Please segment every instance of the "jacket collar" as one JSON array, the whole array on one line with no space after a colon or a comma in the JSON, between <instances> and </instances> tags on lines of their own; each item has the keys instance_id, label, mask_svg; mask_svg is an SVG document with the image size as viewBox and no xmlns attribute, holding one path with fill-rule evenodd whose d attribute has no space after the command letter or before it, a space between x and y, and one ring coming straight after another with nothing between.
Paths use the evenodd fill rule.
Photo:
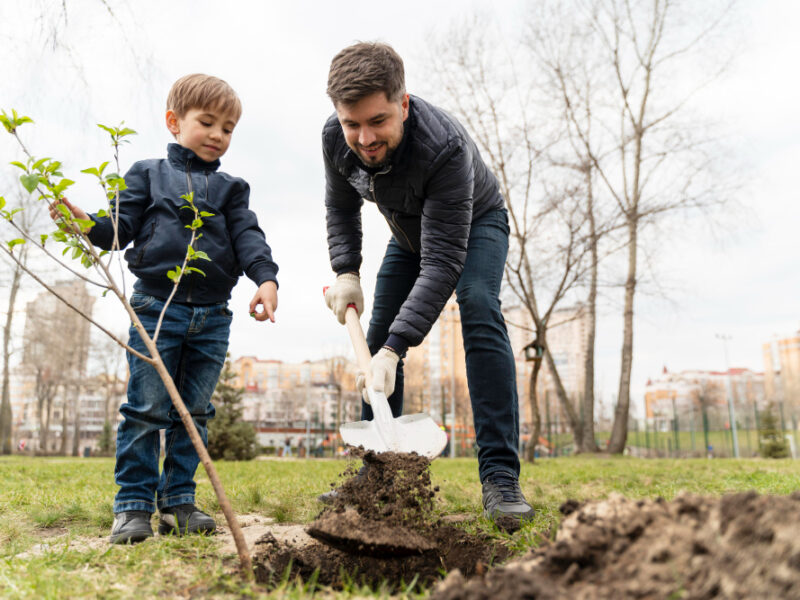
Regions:
<instances>
[{"instance_id":1,"label":"jacket collar","mask_svg":"<svg viewBox=\"0 0 800 600\"><path fill-rule=\"evenodd\" d=\"M174 166L182 170L186 170L187 165L193 169L208 171L216 171L221 164L219 159L209 162L203 160L199 157L191 150L176 143L170 143L167 148L168 152L168 160Z\"/></svg>"}]
</instances>

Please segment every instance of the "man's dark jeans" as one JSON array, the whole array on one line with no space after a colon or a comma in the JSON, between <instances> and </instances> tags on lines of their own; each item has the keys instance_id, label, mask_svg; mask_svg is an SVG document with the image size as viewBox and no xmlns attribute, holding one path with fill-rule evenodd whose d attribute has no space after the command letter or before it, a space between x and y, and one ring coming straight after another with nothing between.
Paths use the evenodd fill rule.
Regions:
<instances>
[{"instance_id":1,"label":"man's dark jeans","mask_svg":"<svg viewBox=\"0 0 800 600\"><path fill-rule=\"evenodd\" d=\"M456 295L460 310L466 360L466 369L477 440L480 478L482 482L492 473L504 472L517 477L520 469L518 454L519 418L514 358L500 304L499 295L508 248L509 229L506 209L488 212L472 223L465 265L456 288ZM389 328L420 273L420 256L402 249L393 238L389 243L377 277L373 307L367 337L371 353L375 354L387 340ZM403 360L398 365L395 392L388 398L394 417L402 415L403 397ZM362 401L362 419L372 419L372 409Z\"/></svg>"},{"instance_id":2,"label":"man's dark jeans","mask_svg":"<svg viewBox=\"0 0 800 600\"><path fill-rule=\"evenodd\" d=\"M195 496L194 474L199 462L199 458L159 376L154 368L128 352L130 372L127 402L119 409L124 418L118 427L115 478L120 487L113 506L114 513L136 510L149 512L183 504L194 504ZM192 305L171 303L166 312L157 342L157 348L203 440L207 443L207 421L214 416L215 410L210 401L226 357L232 314L225 303L206 305ZM164 301L149 295L134 293L131 298L131 304L149 334L153 335ZM132 326L130 332L130 345L139 352L149 355L136 329ZM165 458L162 471L159 476L160 429L165 429Z\"/></svg>"}]
</instances>

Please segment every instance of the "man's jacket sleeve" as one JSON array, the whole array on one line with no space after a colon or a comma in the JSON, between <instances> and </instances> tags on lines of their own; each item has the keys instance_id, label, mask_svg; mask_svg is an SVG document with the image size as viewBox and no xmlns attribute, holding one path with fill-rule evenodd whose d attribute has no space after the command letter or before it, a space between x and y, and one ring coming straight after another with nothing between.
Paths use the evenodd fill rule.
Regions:
<instances>
[{"instance_id":1,"label":"man's jacket sleeve","mask_svg":"<svg viewBox=\"0 0 800 600\"><path fill-rule=\"evenodd\" d=\"M265 239L265 235L258 224L256 215L249 207L249 200L250 186L244 181L240 179L240 187L226 203L223 209L226 225L230 234L233 247L237 260L247 276L258 286L267 281L273 281L277 284L277 277L278 267L272 258L271 250Z\"/></svg>"},{"instance_id":2,"label":"man's jacket sleeve","mask_svg":"<svg viewBox=\"0 0 800 600\"><path fill-rule=\"evenodd\" d=\"M408 341L411 346L418 345L428 333L455 289L465 263L472 218L474 172L472 158L464 146L460 143L455 150L451 148L444 152L439 166L433 164L433 174L428 181L421 222L421 252L420 273L411 291L390 328L390 334L398 335Z\"/></svg>"},{"instance_id":3,"label":"man's jacket sleeve","mask_svg":"<svg viewBox=\"0 0 800 600\"><path fill-rule=\"evenodd\" d=\"M150 201L149 194L149 180L146 169L139 163L135 163L124 176L126 189L121 191L119 196L118 227L118 250L122 250L129 244L141 227L142 216ZM104 250L111 250L114 242L114 229L111 218L116 215L116 202L112 201L108 210L108 216L98 217L95 213L89 216L95 223L88 233L88 238L95 245Z\"/></svg>"},{"instance_id":4,"label":"man's jacket sleeve","mask_svg":"<svg viewBox=\"0 0 800 600\"><path fill-rule=\"evenodd\" d=\"M349 272L358 272L362 261L362 240L361 209L363 202L358 193L334 166L323 141L323 151L326 181L325 198L328 248L332 269L338 274Z\"/></svg>"}]
</instances>

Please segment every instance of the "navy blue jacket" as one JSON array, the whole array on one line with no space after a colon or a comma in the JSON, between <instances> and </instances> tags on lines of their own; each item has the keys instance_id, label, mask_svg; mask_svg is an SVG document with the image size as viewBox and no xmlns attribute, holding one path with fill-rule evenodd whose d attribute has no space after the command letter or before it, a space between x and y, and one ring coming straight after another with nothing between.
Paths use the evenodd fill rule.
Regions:
<instances>
[{"instance_id":1,"label":"navy blue jacket","mask_svg":"<svg viewBox=\"0 0 800 600\"><path fill-rule=\"evenodd\" d=\"M362 236L360 211L364 199L376 203L387 222L397 243L406 250L420 255L420 274L390 328L389 346L403 351L403 341L412 346L420 343L427 334L454 290L464 266L472 221L490 211L504 208L504 203L496 178L483 161L475 143L457 120L446 112L414 96L410 96L409 116L405 122L403 138L387 167L377 173L366 170L360 159L346 144L341 126L335 113L326 122L322 135L326 180L326 196L328 245L332 269L338 273L358 271L361 263Z\"/></svg>"},{"instance_id":2,"label":"navy blue jacket","mask_svg":"<svg viewBox=\"0 0 800 600\"><path fill-rule=\"evenodd\" d=\"M211 260L195 260L188 264L203 271L205 276L190 271L184 275L173 301L194 304L209 304L228 301L233 287L243 272L258 286L269 280L277 282L278 267L273 260L263 232L258 225L256 216L249 208L249 185L243 180L218 171L220 161L205 162L192 151L173 142L168 147L168 158L144 160L135 163L125 175L126 189L120 193L119 214L119 248L124 249L132 240L134 245L124 253L131 272L138 278L134 290L161 298L167 298L173 289L173 283L167 276L167 272L183 263L192 232L184 226L192 222L193 211L179 208L187 204L180 196L193 190L195 204L199 210L214 213L212 217L203 218L202 235L195 243L195 250L205 252ZM105 250L111 250L114 234L110 217L90 216L95 223L88 235L93 244Z\"/></svg>"}]
</instances>

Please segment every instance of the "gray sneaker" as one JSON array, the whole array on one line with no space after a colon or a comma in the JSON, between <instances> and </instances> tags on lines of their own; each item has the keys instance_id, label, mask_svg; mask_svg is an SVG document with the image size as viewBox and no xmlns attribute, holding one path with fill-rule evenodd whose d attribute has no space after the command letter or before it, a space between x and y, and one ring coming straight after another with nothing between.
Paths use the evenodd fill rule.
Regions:
<instances>
[{"instance_id":1,"label":"gray sneaker","mask_svg":"<svg viewBox=\"0 0 800 600\"><path fill-rule=\"evenodd\" d=\"M500 528L510 531L518 530L523 522L533 519L535 512L522 493L517 477L504 473L495 473L488 476L482 487L483 504L485 517L495 522Z\"/></svg>"},{"instance_id":2,"label":"gray sneaker","mask_svg":"<svg viewBox=\"0 0 800 600\"><path fill-rule=\"evenodd\" d=\"M111 544L134 544L154 535L150 523L151 513L144 511L126 511L115 514L111 534L109 540Z\"/></svg>"},{"instance_id":3,"label":"gray sneaker","mask_svg":"<svg viewBox=\"0 0 800 600\"><path fill-rule=\"evenodd\" d=\"M159 535L166 535L171 534L180 535L201 533L210 534L214 532L216 528L216 523L212 517L196 508L194 504L185 504L161 509L158 529Z\"/></svg>"}]
</instances>

